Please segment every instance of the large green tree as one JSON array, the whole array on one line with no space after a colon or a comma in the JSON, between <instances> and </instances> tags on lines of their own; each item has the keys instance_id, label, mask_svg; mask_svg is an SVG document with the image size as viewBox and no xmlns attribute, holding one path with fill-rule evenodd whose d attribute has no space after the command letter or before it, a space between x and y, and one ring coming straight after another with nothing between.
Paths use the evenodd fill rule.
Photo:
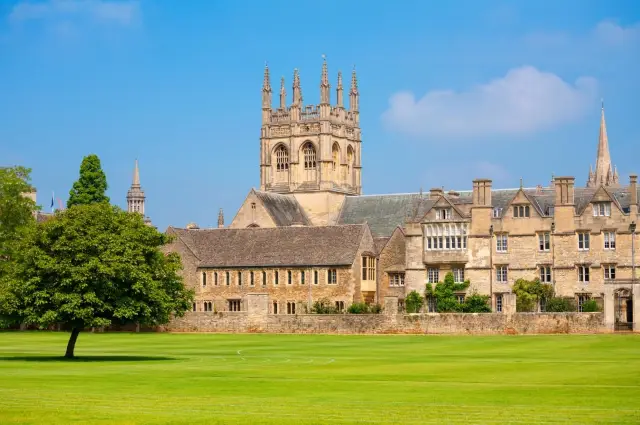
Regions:
<instances>
[{"instance_id":1,"label":"large green tree","mask_svg":"<svg viewBox=\"0 0 640 425\"><path fill-rule=\"evenodd\" d=\"M21 233L30 225L34 224L33 212L38 209L34 201L27 194L31 193L33 189L30 184L30 169L23 167L18 166L0 168L0 276L2 272L2 267L11 257L11 253L16 240L20 238Z\"/></svg>"},{"instance_id":2,"label":"large green tree","mask_svg":"<svg viewBox=\"0 0 640 425\"><path fill-rule=\"evenodd\" d=\"M192 304L193 292L185 288L179 272L181 265L179 256L174 253L165 255L160 248L171 240L168 236L145 224L140 215L127 213L107 203L88 204L79 205L57 213L55 218L34 227L22 242L8 285L11 302L4 312L16 320L43 328L60 323L72 333L64 356L72 359L77 338L82 329L118 324L137 323L145 325L158 325L167 323L172 315L181 316Z\"/></svg>"},{"instance_id":3,"label":"large green tree","mask_svg":"<svg viewBox=\"0 0 640 425\"><path fill-rule=\"evenodd\" d=\"M108 202L110 201L105 193L108 187L106 177L101 167L101 163L99 158L96 154L92 154L85 157L81 163L79 179L72 186L67 203L67 207L71 207L77 205L83 205L95 203Z\"/></svg>"}]
</instances>

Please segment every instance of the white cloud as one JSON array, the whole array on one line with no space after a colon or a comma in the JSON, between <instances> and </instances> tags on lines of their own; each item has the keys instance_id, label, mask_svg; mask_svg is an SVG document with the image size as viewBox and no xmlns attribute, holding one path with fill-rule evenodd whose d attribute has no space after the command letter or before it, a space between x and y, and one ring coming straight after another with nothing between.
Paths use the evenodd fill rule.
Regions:
<instances>
[{"instance_id":1,"label":"white cloud","mask_svg":"<svg viewBox=\"0 0 640 425\"><path fill-rule=\"evenodd\" d=\"M36 20L91 19L99 22L108 23L113 23L123 25L128 25L134 22L139 13L140 6L138 1L130 0L121 1L109 0L50 0L40 3L35 3L23 1L15 5L10 13L9 18L12 22L20 22Z\"/></svg>"},{"instance_id":2,"label":"white cloud","mask_svg":"<svg viewBox=\"0 0 640 425\"><path fill-rule=\"evenodd\" d=\"M390 98L388 110L383 113L382 119L390 129L417 137L453 137L460 138L489 136L522 135L552 128L561 124L579 119L591 110L597 98L597 83L595 79L587 77L581 77L572 84L551 73L540 71L530 65L509 70L505 76L474 87L467 91L457 92L450 90L435 90L427 93L418 100L412 92L398 92Z\"/></svg>"},{"instance_id":3,"label":"white cloud","mask_svg":"<svg viewBox=\"0 0 640 425\"><path fill-rule=\"evenodd\" d=\"M620 26L613 22L609 21L601 21L596 27L594 31L594 35L597 41L606 45L620 46L634 44L640 40L640 23L625 27Z\"/></svg>"}]
</instances>

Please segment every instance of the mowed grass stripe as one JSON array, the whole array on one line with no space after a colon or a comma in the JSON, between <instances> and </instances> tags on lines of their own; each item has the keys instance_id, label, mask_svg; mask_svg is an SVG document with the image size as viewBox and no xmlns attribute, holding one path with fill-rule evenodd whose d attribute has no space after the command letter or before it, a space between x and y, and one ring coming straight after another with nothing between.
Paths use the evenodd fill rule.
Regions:
<instances>
[{"instance_id":1,"label":"mowed grass stripe","mask_svg":"<svg viewBox=\"0 0 640 425\"><path fill-rule=\"evenodd\" d=\"M156 423L263 423L267 424L336 423L549 423L640 423L640 412L631 401L640 397L639 337L633 335L493 336L489 337L409 336L150 334L81 334L76 351L82 360L67 363L54 358L64 350L68 333L0 333L0 423L115 423L119 424Z\"/></svg>"}]
</instances>

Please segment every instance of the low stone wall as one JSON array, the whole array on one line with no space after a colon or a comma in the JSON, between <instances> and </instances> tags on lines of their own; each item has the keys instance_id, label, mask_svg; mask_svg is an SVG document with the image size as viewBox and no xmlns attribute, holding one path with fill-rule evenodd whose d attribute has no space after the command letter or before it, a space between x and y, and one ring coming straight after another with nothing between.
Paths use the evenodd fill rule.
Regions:
<instances>
[{"instance_id":1,"label":"low stone wall","mask_svg":"<svg viewBox=\"0 0 640 425\"><path fill-rule=\"evenodd\" d=\"M184 317L175 319L162 330L174 332L262 333L306 333L329 334L538 334L561 333L592 333L605 332L603 313L519 313L507 314L497 313L475 314L440 314L436 313L420 314L398 314L352 315L348 314L326 315L307 314L303 315L255 315L244 312L188 312Z\"/></svg>"}]
</instances>

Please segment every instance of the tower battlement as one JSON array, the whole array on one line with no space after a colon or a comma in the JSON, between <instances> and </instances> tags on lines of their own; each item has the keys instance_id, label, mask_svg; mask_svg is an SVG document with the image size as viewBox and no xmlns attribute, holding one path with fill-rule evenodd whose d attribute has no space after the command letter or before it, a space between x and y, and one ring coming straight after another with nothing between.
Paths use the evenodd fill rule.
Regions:
<instances>
[{"instance_id":1,"label":"tower battlement","mask_svg":"<svg viewBox=\"0 0 640 425\"><path fill-rule=\"evenodd\" d=\"M261 163L261 190L285 193L295 192L338 191L358 195L361 191L361 133L359 125L359 96L356 71L352 72L348 109L344 105L344 92L341 72L337 73L336 102L331 104L330 87L326 58L322 65L320 84L320 103L304 105L299 70L294 69L291 104L287 104L287 96L284 77L281 78L278 107L274 108L273 103L269 67L265 66L262 90Z\"/></svg>"}]
</instances>

